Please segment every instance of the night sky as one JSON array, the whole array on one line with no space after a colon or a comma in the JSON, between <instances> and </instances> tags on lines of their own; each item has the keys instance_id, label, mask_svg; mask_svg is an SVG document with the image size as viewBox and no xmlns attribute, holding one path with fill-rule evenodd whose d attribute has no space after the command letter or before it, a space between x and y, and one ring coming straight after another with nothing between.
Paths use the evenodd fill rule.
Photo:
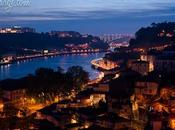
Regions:
<instances>
[{"instance_id":1,"label":"night sky","mask_svg":"<svg viewBox=\"0 0 175 130\"><path fill-rule=\"evenodd\" d=\"M14 7L7 11L1 4L0 11L0 26L6 26L19 25L24 26L35 27L39 31L44 31L42 32L53 30L71 30L78 31L82 33L100 34L121 33L133 33L139 28L143 26L147 26L153 22L175 21L175 0L31 0L31 4L27 7ZM17 1L23 1L19 0Z\"/></svg>"}]
</instances>

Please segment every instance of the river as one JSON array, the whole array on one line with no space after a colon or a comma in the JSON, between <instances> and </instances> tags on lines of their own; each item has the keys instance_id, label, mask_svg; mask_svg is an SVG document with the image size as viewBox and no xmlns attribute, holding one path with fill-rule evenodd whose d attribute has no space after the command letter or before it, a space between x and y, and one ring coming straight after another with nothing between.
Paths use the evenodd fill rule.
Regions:
<instances>
[{"instance_id":1,"label":"river","mask_svg":"<svg viewBox=\"0 0 175 130\"><path fill-rule=\"evenodd\" d=\"M58 66L61 67L66 70L68 68L72 66L76 66L78 65L83 67L90 75L90 79L93 79L97 77L99 73L98 71L91 68L91 60L105 56L104 55L104 53L97 53L95 54L91 54L67 55L63 55L51 57L45 57L33 59L30 59L18 62L10 65L0 66L0 80L6 79L9 78L15 79L23 77L29 74L34 74L35 70L38 68L42 67L56 69Z\"/></svg>"}]
</instances>

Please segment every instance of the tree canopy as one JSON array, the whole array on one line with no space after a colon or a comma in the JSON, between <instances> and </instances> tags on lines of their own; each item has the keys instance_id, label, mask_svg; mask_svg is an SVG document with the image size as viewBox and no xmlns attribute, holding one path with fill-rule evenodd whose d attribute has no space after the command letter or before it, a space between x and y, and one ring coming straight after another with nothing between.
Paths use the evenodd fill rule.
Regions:
<instances>
[{"instance_id":1,"label":"tree canopy","mask_svg":"<svg viewBox=\"0 0 175 130\"><path fill-rule=\"evenodd\" d=\"M147 27L143 27L138 30L135 34L135 38L130 40L130 46L133 47L148 47L161 44L170 44L175 42L175 22L165 22L161 23L153 23L149 26Z\"/></svg>"},{"instance_id":2,"label":"tree canopy","mask_svg":"<svg viewBox=\"0 0 175 130\"><path fill-rule=\"evenodd\" d=\"M63 72L65 71L61 68L59 66L58 69L56 71L52 69L48 68L40 68L36 70L35 75L31 76L27 78L27 84L28 94L32 96L42 96L46 98L52 98L51 96L62 94L64 95L68 95L72 92L70 91L75 91L77 92L81 90L83 86L87 83L89 79L89 75L82 67L78 66L73 66L69 68L68 68L67 72Z\"/></svg>"}]
</instances>

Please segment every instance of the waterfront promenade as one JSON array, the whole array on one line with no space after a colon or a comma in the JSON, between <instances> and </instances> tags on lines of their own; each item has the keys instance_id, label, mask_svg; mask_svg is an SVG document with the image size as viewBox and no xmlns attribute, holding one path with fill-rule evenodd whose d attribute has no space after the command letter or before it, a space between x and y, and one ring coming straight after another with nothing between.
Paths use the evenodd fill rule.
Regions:
<instances>
[{"instance_id":1,"label":"waterfront promenade","mask_svg":"<svg viewBox=\"0 0 175 130\"><path fill-rule=\"evenodd\" d=\"M107 51L96 49L90 49L92 50L82 51L83 50L75 51L60 51L48 53L40 53L31 55L19 56L12 56L4 57L5 60L6 58L5 62L1 61L0 62L0 66L3 65L11 64L16 62L19 61L30 59L38 58L43 57L48 57L60 55L66 55L71 54L69 55L74 54L83 54L98 53L105 52Z\"/></svg>"}]
</instances>

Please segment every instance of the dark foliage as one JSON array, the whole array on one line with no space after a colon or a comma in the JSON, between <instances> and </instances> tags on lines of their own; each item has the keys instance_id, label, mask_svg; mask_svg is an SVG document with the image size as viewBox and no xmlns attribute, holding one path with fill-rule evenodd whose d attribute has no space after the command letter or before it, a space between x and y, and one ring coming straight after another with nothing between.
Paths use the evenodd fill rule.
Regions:
<instances>
[{"instance_id":1,"label":"dark foliage","mask_svg":"<svg viewBox=\"0 0 175 130\"><path fill-rule=\"evenodd\" d=\"M38 96L48 99L52 98L52 95L54 98L54 95L58 94L69 95L72 90L78 91L79 89L80 91L83 86L83 85L87 83L89 78L88 76L89 76L87 72L82 69L82 67L78 66L74 66L67 69L69 70L67 72L63 72L65 71L59 67L57 71L52 70L54 69L45 68L41 68L37 69L34 76L32 76L28 77L28 93L29 95L37 97Z\"/></svg>"},{"instance_id":2,"label":"dark foliage","mask_svg":"<svg viewBox=\"0 0 175 130\"><path fill-rule=\"evenodd\" d=\"M135 39L131 39L130 42L130 46L133 47L148 47L161 44L165 44L165 43L167 44L174 43L175 39L175 32L174 33L175 27L175 22L165 22L161 23L152 23L151 26L143 28L143 27L136 32L135 35L136 36ZM166 35L169 34L174 35L173 37L170 37Z\"/></svg>"},{"instance_id":3,"label":"dark foliage","mask_svg":"<svg viewBox=\"0 0 175 130\"><path fill-rule=\"evenodd\" d=\"M0 53L1 55L10 51L15 51L21 48L38 49L36 50L49 49L61 49L65 47L65 44L75 44L75 45L87 43L91 46L89 47L96 48L105 49L107 48L107 44L101 41L98 37L94 37L90 35L86 37L84 37L81 35L75 36L72 34L74 36L70 37L59 37L56 35L51 35L48 33L24 33L20 34L16 33L18 34L0 34ZM75 34L78 32L70 32Z\"/></svg>"}]
</instances>

